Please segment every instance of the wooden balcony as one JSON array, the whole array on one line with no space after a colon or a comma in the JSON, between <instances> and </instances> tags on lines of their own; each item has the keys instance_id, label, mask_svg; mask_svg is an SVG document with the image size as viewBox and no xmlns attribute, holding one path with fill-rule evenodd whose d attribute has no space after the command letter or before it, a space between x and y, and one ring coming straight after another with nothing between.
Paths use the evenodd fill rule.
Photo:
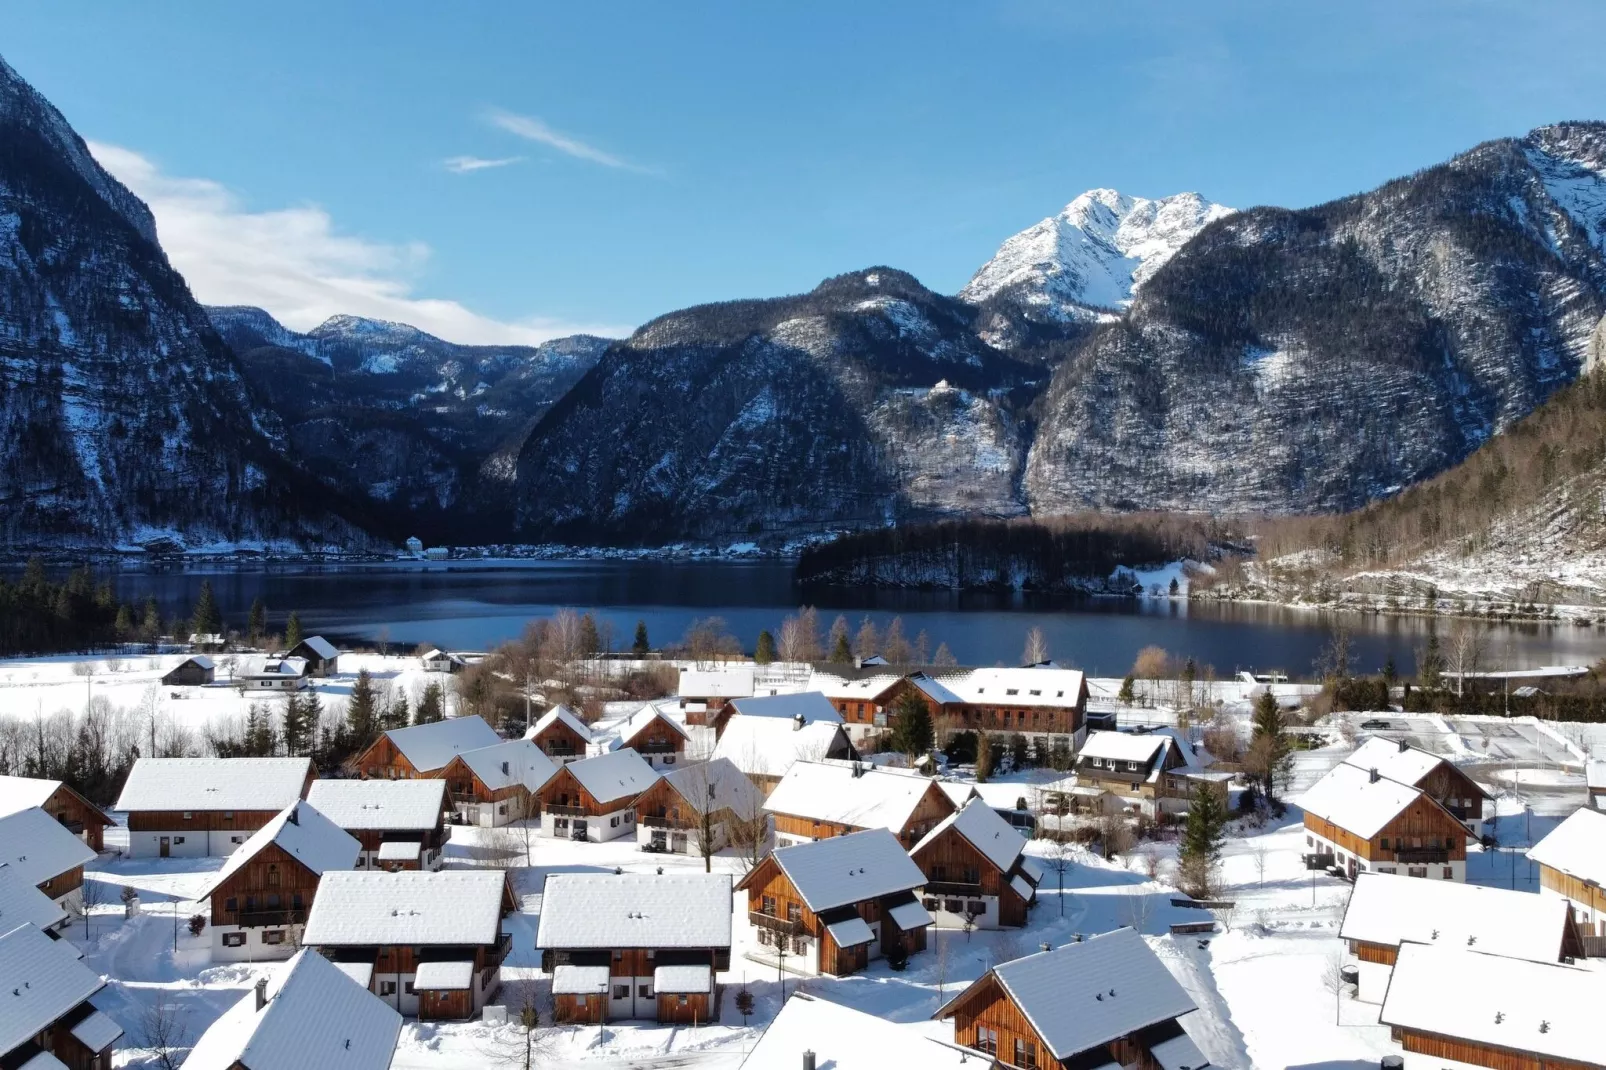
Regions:
<instances>
[{"instance_id":1,"label":"wooden balcony","mask_svg":"<svg viewBox=\"0 0 1606 1070\"><path fill-rule=\"evenodd\" d=\"M1394 857L1396 861L1406 864L1415 864L1448 863L1450 859L1450 853L1448 848L1403 848L1395 850Z\"/></svg>"},{"instance_id":2,"label":"wooden balcony","mask_svg":"<svg viewBox=\"0 0 1606 1070\"><path fill-rule=\"evenodd\" d=\"M307 916L307 909L293 909L241 911L235 913L235 924L245 927L263 927L298 924L304 924Z\"/></svg>"},{"instance_id":3,"label":"wooden balcony","mask_svg":"<svg viewBox=\"0 0 1606 1070\"><path fill-rule=\"evenodd\" d=\"M756 911L749 911L748 916L751 925L790 935L796 934L802 931L801 921L793 921L780 917Z\"/></svg>"},{"instance_id":4,"label":"wooden balcony","mask_svg":"<svg viewBox=\"0 0 1606 1070\"><path fill-rule=\"evenodd\" d=\"M578 817L588 817L592 815L583 807L560 804L543 804L542 808L543 812L559 816Z\"/></svg>"},{"instance_id":5,"label":"wooden balcony","mask_svg":"<svg viewBox=\"0 0 1606 1070\"><path fill-rule=\"evenodd\" d=\"M936 896L953 896L973 898L980 897L984 894L982 884L976 883L929 881L924 884L923 889L924 894Z\"/></svg>"},{"instance_id":6,"label":"wooden balcony","mask_svg":"<svg viewBox=\"0 0 1606 1070\"><path fill-rule=\"evenodd\" d=\"M680 829L685 827L675 821L663 815L638 815L638 824L649 828Z\"/></svg>"}]
</instances>

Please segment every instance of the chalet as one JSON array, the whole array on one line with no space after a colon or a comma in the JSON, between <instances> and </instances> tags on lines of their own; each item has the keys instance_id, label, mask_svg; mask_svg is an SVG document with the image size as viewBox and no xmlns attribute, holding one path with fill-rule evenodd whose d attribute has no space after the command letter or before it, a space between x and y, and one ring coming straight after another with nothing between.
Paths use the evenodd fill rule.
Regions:
<instances>
[{"instance_id":1,"label":"chalet","mask_svg":"<svg viewBox=\"0 0 1606 1070\"><path fill-rule=\"evenodd\" d=\"M687 729L654 704L648 704L621 725L617 737L610 744L610 749L633 749L655 768L668 768L685 759L689 738Z\"/></svg>"},{"instance_id":2,"label":"chalet","mask_svg":"<svg viewBox=\"0 0 1606 1070\"><path fill-rule=\"evenodd\" d=\"M97 854L41 808L29 808L0 818L0 868L23 884L34 887L68 915L79 911L83 904L84 867ZM5 918L0 918L0 927L6 926Z\"/></svg>"},{"instance_id":3,"label":"chalet","mask_svg":"<svg viewBox=\"0 0 1606 1070\"><path fill-rule=\"evenodd\" d=\"M1072 748L1077 750L1085 739L1088 689L1084 674L1077 670L1029 667L1025 668L979 668L910 676L910 683L926 697L934 715L959 730L982 730L1030 735L1048 734L1070 736Z\"/></svg>"},{"instance_id":4,"label":"chalet","mask_svg":"<svg viewBox=\"0 0 1606 1070\"><path fill-rule=\"evenodd\" d=\"M813 1066L838 1070L884 1070L905 1065L930 1070L979 1070L973 1056L921 1035L915 1026L897 1023L809 993L798 992L791 995L742 1063L741 1070L796 1070L800 1066Z\"/></svg>"},{"instance_id":5,"label":"chalet","mask_svg":"<svg viewBox=\"0 0 1606 1070\"><path fill-rule=\"evenodd\" d=\"M641 756L630 750L619 750L562 766L537 794L542 807L541 828L546 835L568 839L603 842L635 833L635 800L657 780L659 775Z\"/></svg>"},{"instance_id":6,"label":"chalet","mask_svg":"<svg viewBox=\"0 0 1606 1070\"><path fill-rule=\"evenodd\" d=\"M755 837L761 845L768 835L762 796L750 780L727 759L721 759L681 766L661 776L637 798L635 805L638 843L644 848L659 852L700 854L705 833L712 852L731 844L743 844Z\"/></svg>"},{"instance_id":7,"label":"chalet","mask_svg":"<svg viewBox=\"0 0 1606 1070\"><path fill-rule=\"evenodd\" d=\"M757 716L733 718L727 725L712 753L712 757L727 759L751 779L758 789L767 795L796 762L856 758L857 754L841 723L836 719L816 721Z\"/></svg>"},{"instance_id":8,"label":"chalet","mask_svg":"<svg viewBox=\"0 0 1606 1070\"><path fill-rule=\"evenodd\" d=\"M113 810L127 812L130 857L181 857L228 856L251 835L304 795L317 774L309 758L141 758L135 762Z\"/></svg>"},{"instance_id":9,"label":"chalet","mask_svg":"<svg viewBox=\"0 0 1606 1070\"><path fill-rule=\"evenodd\" d=\"M1574 812L1527 852L1529 858L1539 866L1540 894L1563 897L1571 904L1581 931L1590 940L1591 954L1606 954L1606 813L1585 808Z\"/></svg>"},{"instance_id":10,"label":"chalet","mask_svg":"<svg viewBox=\"0 0 1606 1070\"><path fill-rule=\"evenodd\" d=\"M889 729L895 704L902 695L914 689L905 677L882 666L860 664L856 666L830 664L813 667L807 689L822 694L838 711L850 736L856 743L872 735L879 735Z\"/></svg>"},{"instance_id":11,"label":"chalet","mask_svg":"<svg viewBox=\"0 0 1606 1070\"><path fill-rule=\"evenodd\" d=\"M529 740L503 741L488 747L458 753L436 776L449 783L453 822L484 827L499 827L534 814L535 793L555 776L558 768Z\"/></svg>"},{"instance_id":12,"label":"chalet","mask_svg":"<svg viewBox=\"0 0 1606 1070\"><path fill-rule=\"evenodd\" d=\"M36 807L45 811L97 853L104 849L104 830L114 824L113 820L102 810L70 786L59 780L0 775L0 816Z\"/></svg>"},{"instance_id":13,"label":"chalet","mask_svg":"<svg viewBox=\"0 0 1606 1070\"><path fill-rule=\"evenodd\" d=\"M1345 763L1366 771L1376 769L1382 777L1416 788L1433 798L1465 825L1470 834L1477 835L1484 820L1484 808L1489 796L1477 783L1455 765L1439 756L1412 746L1406 742L1373 737L1344 759Z\"/></svg>"},{"instance_id":14,"label":"chalet","mask_svg":"<svg viewBox=\"0 0 1606 1070\"><path fill-rule=\"evenodd\" d=\"M330 871L352 869L361 854L361 843L308 803L298 800L251 836L229 858L196 898L210 898L213 961L254 961L289 958L299 946L299 938L322 877Z\"/></svg>"},{"instance_id":15,"label":"chalet","mask_svg":"<svg viewBox=\"0 0 1606 1070\"><path fill-rule=\"evenodd\" d=\"M414 869L438 870L445 838L446 780L339 780L321 779L313 782L306 801L362 844L355 868Z\"/></svg>"},{"instance_id":16,"label":"chalet","mask_svg":"<svg viewBox=\"0 0 1606 1070\"><path fill-rule=\"evenodd\" d=\"M908 956L925 949L932 918L914 894L926 879L890 831L879 828L773 850L737 884L748 896L748 915L758 946L755 961L787 963L797 972L845 976L866 968L869 960L888 954Z\"/></svg>"},{"instance_id":17,"label":"chalet","mask_svg":"<svg viewBox=\"0 0 1606 1070\"><path fill-rule=\"evenodd\" d=\"M1601 1070L1606 1067L1606 1052L1597 1018L1606 1001L1606 974L1565 965L1503 958L1468 949L1406 943L1401 947L1379 1018L1403 1049L1405 1067L1485 1067L1503 1070Z\"/></svg>"},{"instance_id":18,"label":"chalet","mask_svg":"<svg viewBox=\"0 0 1606 1070\"><path fill-rule=\"evenodd\" d=\"M160 682L165 686L203 686L213 684L215 677L215 665L210 657L203 655L195 655L186 658L163 675Z\"/></svg>"},{"instance_id":19,"label":"chalet","mask_svg":"<svg viewBox=\"0 0 1606 1070\"><path fill-rule=\"evenodd\" d=\"M1146 733L1126 733L1114 731L1096 731L1089 733L1076 757L1074 784L1063 791L1071 813L1087 808L1101 809L1098 801L1109 796L1119 801L1122 808L1157 820L1186 815L1196 789L1201 783L1219 791L1220 778L1205 775L1193 747L1177 732L1158 730Z\"/></svg>"},{"instance_id":20,"label":"chalet","mask_svg":"<svg viewBox=\"0 0 1606 1070\"><path fill-rule=\"evenodd\" d=\"M841 724L842 718L830 701L819 692L801 692L733 699L724 705L711 720L716 732L716 737L721 737L732 720L738 716L765 718L777 721L789 721L807 724L826 722Z\"/></svg>"},{"instance_id":21,"label":"chalet","mask_svg":"<svg viewBox=\"0 0 1606 1070\"><path fill-rule=\"evenodd\" d=\"M666 1023L696 1024L719 1021L720 994L714 976L729 968L732 937L732 888L729 874L683 873L653 874L552 873L545 880L536 942L542 969L552 976L555 1021L598 1024L610 1020L647 1018Z\"/></svg>"},{"instance_id":22,"label":"chalet","mask_svg":"<svg viewBox=\"0 0 1606 1070\"><path fill-rule=\"evenodd\" d=\"M231 672L231 685L247 690L274 691L293 691L305 689L309 678L306 672L306 662L299 658L268 656L253 656L240 659Z\"/></svg>"},{"instance_id":23,"label":"chalet","mask_svg":"<svg viewBox=\"0 0 1606 1070\"><path fill-rule=\"evenodd\" d=\"M467 666L467 662L460 655L437 648L433 648L420 655L421 668L427 672L442 672L452 674L461 673Z\"/></svg>"},{"instance_id":24,"label":"chalet","mask_svg":"<svg viewBox=\"0 0 1606 1070\"><path fill-rule=\"evenodd\" d=\"M523 738L532 742L554 762L566 763L586 757L595 741L591 728L573 711L562 704L554 706L526 730Z\"/></svg>"},{"instance_id":25,"label":"chalet","mask_svg":"<svg viewBox=\"0 0 1606 1070\"><path fill-rule=\"evenodd\" d=\"M315 1067L338 1067L342 1070L389 1070L404 1020L396 1010L374 996L329 960L313 951L302 950L270 977L259 977L252 991L238 1001L203 1033L183 1062L184 1070L304 1070Z\"/></svg>"},{"instance_id":26,"label":"chalet","mask_svg":"<svg viewBox=\"0 0 1606 1070\"><path fill-rule=\"evenodd\" d=\"M1407 876L1462 881L1466 878L1466 829L1456 817L1424 792L1352 765L1340 764L1318 781L1301 799L1306 837L1306 865L1311 868L1339 868L1352 880L1359 872L1400 873Z\"/></svg>"},{"instance_id":27,"label":"chalet","mask_svg":"<svg viewBox=\"0 0 1606 1070\"><path fill-rule=\"evenodd\" d=\"M321 952L401 1014L428 1020L467 1019L479 1013L500 987L500 970L510 946L501 921L516 905L504 870L452 870L411 872L336 871L325 875L305 926L304 944Z\"/></svg>"},{"instance_id":28,"label":"chalet","mask_svg":"<svg viewBox=\"0 0 1606 1070\"><path fill-rule=\"evenodd\" d=\"M292 659L302 659L305 663L305 674L310 677L324 678L338 674L339 651L321 636L312 636L304 639L289 650L286 656Z\"/></svg>"},{"instance_id":29,"label":"chalet","mask_svg":"<svg viewBox=\"0 0 1606 1070\"><path fill-rule=\"evenodd\" d=\"M48 934L70 923L70 917L65 909L22 875L12 872L11 866L0 866L0 928L10 929L23 924L31 924Z\"/></svg>"},{"instance_id":30,"label":"chalet","mask_svg":"<svg viewBox=\"0 0 1606 1070\"><path fill-rule=\"evenodd\" d=\"M1137 932L1124 928L996 965L935 1012L935 1020L953 1019L955 1043L1011 1067L1056 1070L1122 1066L1158 1070L1202 1070L1210 1065L1178 1021L1198 1008Z\"/></svg>"},{"instance_id":31,"label":"chalet","mask_svg":"<svg viewBox=\"0 0 1606 1070\"><path fill-rule=\"evenodd\" d=\"M502 741L489 723L479 716L471 715L386 731L360 754L348 761L347 768L358 775L370 778L402 779L434 776L446 767L457 754L494 745Z\"/></svg>"},{"instance_id":32,"label":"chalet","mask_svg":"<svg viewBox=\"0 0 1606 1070\"><path fill-rule=\"evenodd\" d=\"M1566 900L1523 892L1444 881L1412 880L1406 877L1364 873L1356 878L1339 934L1356 960L1359 1000L1381 1004L1400 948L1405 943L1472 949L1502 957L1554 963L1583 957L1583 947Z\"/></svg>"},{"instance_id":33,"label":"chalet","mask_svg":"<svg viewBox=\"0 0 1606 1070\"><path fill-rule=\"evenodd\" d=\"M967 923L982 929L1026 926L1028 908L1036 901L1036 889L1044 873L1024 852L1026 840L979 797L943 820L915 845L910 856L926 878L919 895L939 928L963 928Z\"/></svg>"},{"instance_id":34,"label":"chalet","mask_svg":"<svg viewBox=\"0 0 1606 1070\"><path fill-rule=\"evenodd\" d=\"M681 669L677 691L680 707L690 725L705 725L713 723L714 718L731 699L752 697L755 693L754 668L737 666L713 670L686 668Z\"/></svg>"},{"instance_id":35,"label":"chalet","mask_svg":"<svg viewBox=\"0 0 1606 1070\"><path fill-rule=\"evenodd\" d=\"M773 817L777 846L786 846L874 828L887 828L908 851L928 832L956 810L936 781L913 770L876 767L858 760L796 761L765 801L765 808Z\"/></svg>"},{"instance_id":36,"label":"chalet","mask_svg":"<svg viewBox=\"0 0 1606 1070\"><path fill-rule=\"evenodd\" d=\"M124 1031L114 1020L94 1006L90 999L105 986L102 977L79 960L68 945L53 939L31 924L20 924L0 937L0 992L7 994L0 1012L0 1066L22 1070L112 1070L113 1047Z\"/></svg>"}]
</instances>

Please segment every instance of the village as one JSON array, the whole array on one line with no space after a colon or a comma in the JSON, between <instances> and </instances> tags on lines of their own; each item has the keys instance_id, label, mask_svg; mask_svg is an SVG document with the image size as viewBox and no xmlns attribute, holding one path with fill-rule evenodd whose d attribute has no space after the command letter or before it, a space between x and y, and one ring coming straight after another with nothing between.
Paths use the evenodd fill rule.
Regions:
<instances>
[{"instance_id":1,"label":"village","mask_svg":"<svg viewBox=\"0 0 1606 1070\"><path fill-rule=\"evenodd\" d=\"M1606 1067L1588 1012L1606 993L1606 736L1587 725L1374 710L1295 721L1314 688L1269 676L1213 682L1198 702L1191 682L1094 679L1052 660L1016 667L902 667L872 655L841 664L696 657L673 664L674 693L658 699L532 705L522 732L499 732L455 686L478 654L434 649L403 655L345 651L314 635L275 655L161 654L0 662L0 716L24 719L95 696L132 710L158 696L166 717L105 806L64 780L0 775L0 1004L0 1068L232 1070L696 1065L817 1070L885 1065L1145 1068ZM273 703L307 695L337 707L375 680L418 701L433 688L439 716L385 729L333 768L293 755L163 754L162 737Z\"/></svg>"}]
</instances>

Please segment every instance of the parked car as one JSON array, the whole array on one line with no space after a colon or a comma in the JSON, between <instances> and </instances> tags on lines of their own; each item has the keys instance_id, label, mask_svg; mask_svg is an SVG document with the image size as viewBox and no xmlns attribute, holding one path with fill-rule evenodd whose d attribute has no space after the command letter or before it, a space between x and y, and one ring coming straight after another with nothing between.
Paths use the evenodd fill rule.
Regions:
<instances>
[{"instance_id":1,"label":"parked car","mask_svg":"<svg viewBox=\"0 0 1606 1070\"><path fill-rule=\"evenodd\" d=\"M1391 721L1380 719L1370 719L1362 722L1361 728L1368 730L1389 730L1395 727Z\"/></svg>"}]
</instances>

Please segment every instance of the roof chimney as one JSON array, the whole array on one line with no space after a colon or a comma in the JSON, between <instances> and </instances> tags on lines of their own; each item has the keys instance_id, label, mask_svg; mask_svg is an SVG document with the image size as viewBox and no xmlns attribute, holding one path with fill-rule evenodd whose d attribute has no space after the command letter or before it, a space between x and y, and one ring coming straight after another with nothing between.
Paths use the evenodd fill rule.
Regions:
<instances>
[{"instance_id":1,"label":"roof chimney","mask_svg":"<svg viewBox=\"0 0 1606 1070\"><path fill-rule=\"evenodd\" d=\"M794 723L794 730L800 730L805 726L806 720L804 714L800 712L795 714L793 719Z\"/></svg>"},{"instance_id":2,"label":"roof chimney","mask_svg":"<svg viewBox=\"0 0 1606 1070\"><path fill-rule=\"evenodd\" d=\"M508 775L510 770L509 762L505 761L501 763L501 771L504 776Z\"/></svg>"},{"instance_id":3,"label":"roof chimney","mask_svg":"<svg viewBox=\"0 0 1606 1070\"><path fill-rule=\"evenodd\" d=\"M1040 944L1040 950L1043 952L1048 952L1052 950L1052 944L1046 941Z\"/></svg>"},{"instance_id":4,"label":"roof chimney","mask_svg":"<svg viewBox=\"0 0 1606 1070\"><path fill-rule=\"evenodd\" d=\"M1374 767L1369 770L1369 782L1374 783L1378 782L1380 779L1379 771Z\"/></svg>"},{"instance_id":5,"label":"roof chimney","mask_svg":"<svg viewBox=\"0 0 1606 1070\"><path fill-rule=\"evenodd\" d=\"M863 663L864 659L857 655L854 659L854 668L857 670L863 668Z\"/></svg>"},{"instance_id":6,"label":"roof chimney","mask_svg":"<svg viewBox=\"0 0 1606 1070\"><path fill-rule=\"evenodd\" d=\"M258 979L255 985L255 1007L257 1011L261 1011L265 1008L267 1001L266 991L268 982L266 976Z\"/></svg>"},{"instance_id":7,"label":"roof chimney","mask_svg":"<svg viewBox=\"0 0 1606 1070\"><path fill-rule=\"evenodd\" d=\"M1410 746L1407 740L1402 738L1399 742L1398 746L1401 753L1405 752L1409 750Z\"/></svg>"},{"instance_id":8,"label":"roof chimney","mask_svg":"<svg viewBox=\"0 0 1606 1070\"><path fill-rule=\"evenodd\" d=\"M816 1054L811 1050L805 1050L802 1054L802 1070L816 1070Z\"/></svg>"},{"instance_id":9,"label":"roof chimney","mask_svg":"<svg viewBox=\"0 0 1606 1070\"><path fill-rule=\"evenodd\" d=\"M289 811L287 818L289 823L299 825L298 814L298 806L293 804Z\"/></svg>"}]
</instances>

